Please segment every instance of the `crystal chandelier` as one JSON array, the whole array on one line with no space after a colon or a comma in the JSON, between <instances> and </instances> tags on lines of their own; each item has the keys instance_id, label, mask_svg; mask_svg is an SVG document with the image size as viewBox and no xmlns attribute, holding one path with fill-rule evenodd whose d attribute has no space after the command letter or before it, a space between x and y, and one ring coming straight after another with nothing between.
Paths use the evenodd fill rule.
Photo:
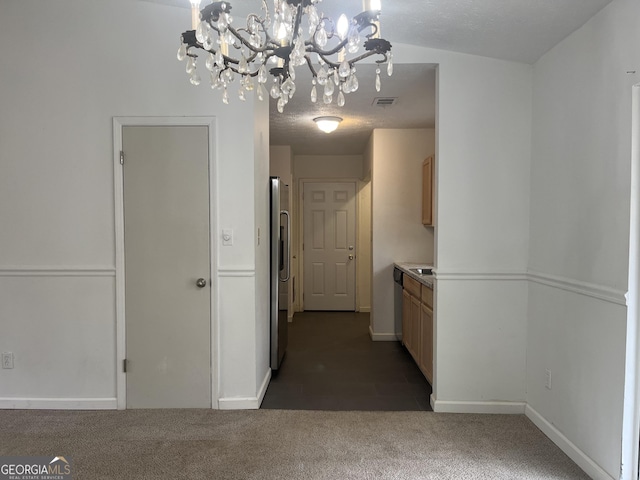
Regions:
<instances>
[{"instance_id":1,"label":"crystal chandelier","mask_svg":"<svg viewBox=\"0 0 640 480\"><path fill-rule=\"evenodd\" d=\"M391 43L380 37L380 0L363 0L363 12L350 20L343 14L336 23L318 11L317 5L323 0L274 0L273 11L269 10L266 0L262 0L262 15L249 14L244 25L234 28L230 2L214 1L199 11L200 0L190 0L192 4L192 29L183 33L177 57L181 61L187 59L186 70L193 85L199 85L202 81L198 70L196 50L202 50L206 55L205 66L210 78L211 88L222 90L222 103L229 104L229 90L237 78L239 84L238 97L244 101L248 93L254 91L261 102L267 97L267 88L272 98L277 99L277 109L281 114L296 90L296 67L307 65L312 75L311 102L316 103L319 99L325 104L335 103L339 106L345 106L345 95L359 90L355 63L377 54L375 86L377 93L381 89L380 66L386 63L387 75L393 75ZM269 73L273 78L272 86L267 86ZM361 45L361 36L366 40Z\"/></svg>"}]
</instances>

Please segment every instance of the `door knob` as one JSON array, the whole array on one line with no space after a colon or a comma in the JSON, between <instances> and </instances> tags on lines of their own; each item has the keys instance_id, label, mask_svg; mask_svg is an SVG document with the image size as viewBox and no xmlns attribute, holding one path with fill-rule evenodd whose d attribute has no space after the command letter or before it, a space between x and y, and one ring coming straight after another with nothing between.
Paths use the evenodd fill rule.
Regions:
<instances>
[{"instance_id":1,"label":"door knob","mask_svg":"<svg viewBox=\"0 0 640 480\"><path fill-rule=\"evenodd\" d=\"M207 283L205 279L203 278L198 278L196 282L197 287L202 288L204 288L205 287Z\"/></svg>"},{"instance_id":2,"label":"door knob","mask_svg":"<svg viewBox=\"0 0 640 480\"><path fill-rule=\"evenodd\" d=\"M348 260L353 260L354 259L354 255L350 254L348 258L350 259Z\"/></svg>"}]
</instances>

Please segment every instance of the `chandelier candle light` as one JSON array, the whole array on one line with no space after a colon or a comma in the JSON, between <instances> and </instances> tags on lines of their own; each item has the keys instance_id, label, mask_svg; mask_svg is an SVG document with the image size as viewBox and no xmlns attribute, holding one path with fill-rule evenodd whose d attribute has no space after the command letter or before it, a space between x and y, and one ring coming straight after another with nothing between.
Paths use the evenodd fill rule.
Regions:
<instances>
[{"instance_id":1,"label":"chandelier candle light","mask_svg":"<svg viewBox=\"0 0 640 480\"><path fill-rule=\"evenodd\" d=\"M306 64L312 75L311 102L316 103L319 98L317 90L321 90L321 101L326 105L336 102L338 106L345 106L345 95L358 90L355 63L378 54L375 83L376 92L381 89L380 66L386 63L387 75L392 76L393 67L390 41L380 38L380 0L363 0L363 12L349 20L343 13L336 23L318 11L317 6L322 0L274 0L273 11L269 10L266 0L262 0L262 15L250 14L246 19L246 26L234 27L230 3L226 1L214 1L200 10L200 0L190 0L192 7L192 29L183 33L177 57L179 61L187 60L186 70L193 85L199 85L202 80L197 68L197 54L193 51L202 50L206 55L205 66L208 72L212 89L221 89L224 104L229 104L229 89L237 77L239 85L238 93L240 100L245 100L247 93L254 91L260 101L267 97L268 73L274 78L268 93L277 101L277 109L281 113L296 91L295 68ZM366 38L361 46L361 36Z\"/></svg>"}]
</instances>

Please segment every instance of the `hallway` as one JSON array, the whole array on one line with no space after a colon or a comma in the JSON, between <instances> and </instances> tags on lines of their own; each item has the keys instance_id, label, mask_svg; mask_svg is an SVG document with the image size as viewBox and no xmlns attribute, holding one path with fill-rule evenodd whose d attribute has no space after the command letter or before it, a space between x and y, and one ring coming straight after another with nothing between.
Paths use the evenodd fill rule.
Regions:
<instances>
[{"instance_id":1,"label":"hallway","mask_svg":"<svg viewBox=\"0 0 640 480\"><path fill-rule=\"evenodd\" d=\"M402 411L431 411L429 400L431 387L405 348L398 342L372 342L369 336L369 314L346 312L304 312L295 314L293 322L289 324L289 346L280 370L274 374L261 406L264 409L319 410Z\"/></svg>"}]
</instances>

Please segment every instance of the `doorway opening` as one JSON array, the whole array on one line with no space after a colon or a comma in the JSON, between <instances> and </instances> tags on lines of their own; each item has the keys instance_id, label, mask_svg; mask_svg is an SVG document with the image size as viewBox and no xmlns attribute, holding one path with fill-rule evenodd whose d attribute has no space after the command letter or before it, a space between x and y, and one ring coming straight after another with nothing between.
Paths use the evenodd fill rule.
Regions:
<instances>
[{"instance_id":1,"label":"doorway opening","mask_svg":"<svg viewBox=\"0 0 640 480\"><path fill-rule=\"evenodd\" d=\"M383 83L382 91L375 93L375 68L374 64L357 67L361 91L350 96L345 107L309 103L310 78L296 82L300 87L281 115L272 104L270 111L271 175L279 176L292 187L292 252L291 304L288 352L279 371L272 377L262 408L389 410L430 410L431 386L401 341L402 333L394 318L393 262L415 261L432 264L435 256L435 228L422 223L422 172L424 159L435 154L436 120L437 64L396 64L393 79ZM339 186L353 185L353 192L342 196L354 205L355 233L350 237L350 226L335 227L351 216L343 206L324 207L328 200L335 201ZM318 131L312 118L336 114L344 119L337 130L329 135ZM340 259L315 258L328 248L340 254ZM395 226L384 232L387 222Z\"/></svg>"}]
</instances>

